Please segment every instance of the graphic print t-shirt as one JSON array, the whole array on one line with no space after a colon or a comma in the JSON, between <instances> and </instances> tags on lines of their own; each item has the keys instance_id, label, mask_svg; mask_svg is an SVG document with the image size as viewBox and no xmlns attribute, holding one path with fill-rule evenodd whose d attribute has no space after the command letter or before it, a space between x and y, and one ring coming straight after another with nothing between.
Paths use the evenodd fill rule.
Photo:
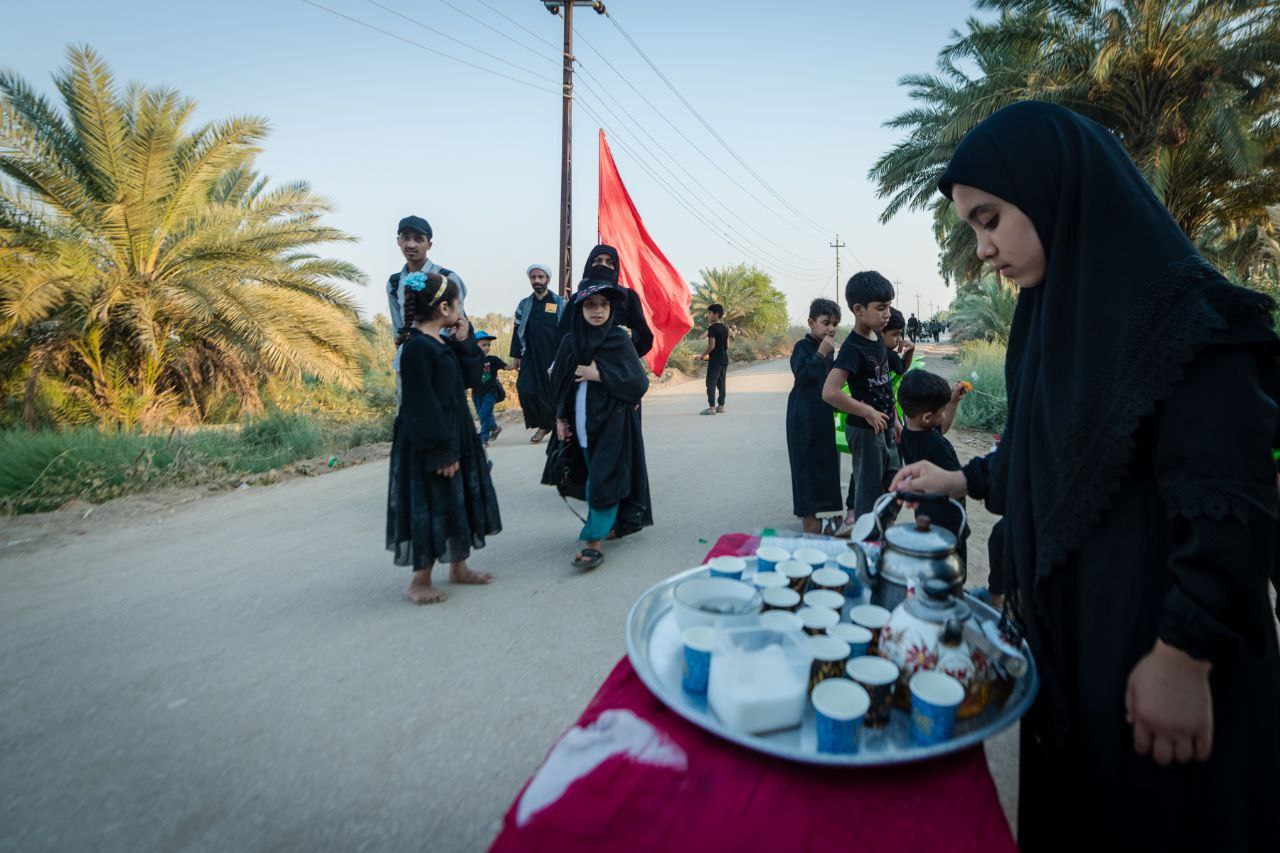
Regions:
<instances>
[{"instance_id":1,"label":"graphic print t-shirt","mask_svg":"<svg viewBox=\"0 0 1280 853\"><path fill-rule=\"evenodd\" d=\"M728 361L728 343L729 339L728 328L722 323L717 322L708 328L708 337L715 342L715 349L711 352L709 362L725 365Z\"/></svg>"},{"instance_id":2,"label":"graphic print t-shirt","mask_svg":"<svg viewBox=\"0 0 1280 853\"><path fill-rule=\"evenodd\" d=\"M869 405L888 416L892 421L894 409L889 369L888 352L879 336L872 340L863 337L855 332L851 332L840 348L833 367L847 371L850 394L854 399ZM847 423L855 427L872 429L864 418L849 416Z\"/></svg>"},{"instance_id":3,"label":"graphic print t-shirt","mask_svg":"<svg viewBox=\"0 0 1280 853\"><path fill-rule=\"evenodd\" d=\"M483 358L481 372L481 381L479 387L474 391L477 398L490 394L497 394L499 389L498 382L498 371L507 367L506 363L496 355L488 355Z\"/></svg>"}]
</instances>

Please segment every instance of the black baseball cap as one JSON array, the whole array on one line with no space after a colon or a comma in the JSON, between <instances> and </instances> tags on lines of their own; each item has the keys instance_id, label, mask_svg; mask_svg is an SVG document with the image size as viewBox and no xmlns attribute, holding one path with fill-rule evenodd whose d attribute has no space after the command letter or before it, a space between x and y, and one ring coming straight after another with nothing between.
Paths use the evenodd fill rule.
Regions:
<instances>
[{"instance_id":1,"label":"black baseball cap","mask_svg":"<svg viewBox=\"0 0 1280 853\"><path fill-rule=\"evenodd\" d=\"M433 234L430 224L423 217L412 215L401 219L398 225L397 234L407 231L415 231L432 240Z\"/></svg>"}]
</instances>

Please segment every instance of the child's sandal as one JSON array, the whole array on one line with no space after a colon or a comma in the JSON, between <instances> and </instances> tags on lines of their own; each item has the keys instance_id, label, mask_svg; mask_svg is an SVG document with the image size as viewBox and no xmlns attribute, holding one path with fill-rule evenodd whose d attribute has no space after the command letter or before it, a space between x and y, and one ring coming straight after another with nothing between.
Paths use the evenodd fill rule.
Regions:
<instances>
[{"instance_id":1,"label":"child's sandal","mask_svg":"<svg viewBox=\"0 0 1280 853\"><path fill-rule=\"evenodd\" d=\"M604 560L604 555L601 551L591 548L584 548L575 557L573 561L573 567L584 570L593 570L602 564Z\"/></svg>"}]
</instances>

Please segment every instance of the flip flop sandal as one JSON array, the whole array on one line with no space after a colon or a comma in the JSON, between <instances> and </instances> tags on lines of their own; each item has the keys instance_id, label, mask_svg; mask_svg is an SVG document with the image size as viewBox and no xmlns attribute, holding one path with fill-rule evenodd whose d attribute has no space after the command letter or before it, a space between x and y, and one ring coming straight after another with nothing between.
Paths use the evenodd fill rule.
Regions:
<instances>
[{"instance_id":1,"label":"flip flop sandal","mask_svg":"<svg viewBox=\"0 0 1280 853\"><path fill-rule=\"evenodd\" d=\"M605 556L602 552L596 549L588 548L581 550L575 557L573 561L573 567L584 570L591 570L596 568L604 562Z\"/></svg>"},{"instance_id":2,"label":"flip flop sandal","mask_svg":"<svg viewBox=\"0 0 1280 853\"><path fill-rule=\"evenodd\" d=\"M533 444L540 444L542 440L546 437L547 433L540 430L530 437L530 442Z\"/></svg>"}]
</instances>

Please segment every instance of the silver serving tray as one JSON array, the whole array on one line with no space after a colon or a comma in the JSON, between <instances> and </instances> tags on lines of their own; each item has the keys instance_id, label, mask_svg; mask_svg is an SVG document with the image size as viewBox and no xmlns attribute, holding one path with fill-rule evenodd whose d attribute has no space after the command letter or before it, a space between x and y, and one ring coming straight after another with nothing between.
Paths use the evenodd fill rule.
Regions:
<instances>
[{"instance_id":1,"label":"silver serving tray","mask_svg":"<svg viewBox=\"0 0 1280 853\"><path fill-rule=\"evenodd\" d=\"M920 761L960 751L996 735L1019 720L1029 708L1038 688L1038 673L1029 649L1024 642L1023 651L1028 661L1028 673L1016 680L1012 691L1002 708L989 708L974 718L957 722L954 736L944 743L921 747L910 742L907 715L895 707L889 726L879 730L861 729L857 753L837 755L817 752L813 707L809 707L801 727L755 736L729 728L709 709L706 695L687 693L682 686L682 644L673 609L672 588L681 581L710 572L703 566L680 573L652 587L639 598L629 613L626 626L626 648L632 667L649 690L671 710L705 730L749 749L792 761L827 766L876 766ZM979 620L998 621L999 612L968 595L965 600ZM861 598L848 598L841 618L846 622L848 607L867 601L869 592L864 583ZM755 571L755 557L748 557L744 580L749 582Z\"/></svg>"}]
</instances>

